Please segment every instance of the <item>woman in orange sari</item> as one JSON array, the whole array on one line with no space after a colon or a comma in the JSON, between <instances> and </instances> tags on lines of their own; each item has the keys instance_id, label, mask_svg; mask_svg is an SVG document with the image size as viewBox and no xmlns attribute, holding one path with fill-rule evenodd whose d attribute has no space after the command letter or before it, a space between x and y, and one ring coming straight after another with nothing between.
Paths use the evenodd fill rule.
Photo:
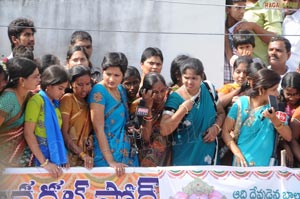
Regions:
<instances>
[{"instance_id":1,"label":"woman in orange sari","mask_svg":"<svg viewBox=\"0 0 300 199\"><path fill-rule=\"evenodd\" d=\"M89 93L91 89L91 73L89 68L84 66L79 65L72 67L69 71L69 79L71 87L73 92L65 94L60 101L60 112L61 110L63 124L62 125L62 130L66 146L69 150L69 160L70 166L84 166L89 169L93 168L93 164L92 151L93 151L92 144L93 142L90 135L92 127L91 122L88 105L86 101L86 98Z\"/></svg>"},{"instance_id":2,"label":"woman in orange sari","mask_svg":"<svg viewBox=\"0 0 300 199\"><path fill-rule=\"evenodd\" d=\"M40 76L37 65L36 63L28 59L24 58L11 58L7 63L8 82L5 88L0 95L0 157L1 157L0 161L2 166L9 167L19 167L28 166L29 164L31 153L28 147L24 138L23 128L24 120L24 108L26 104L30 91L35 89L39 85L40 81Z\"/></svg>"}]
</instances>

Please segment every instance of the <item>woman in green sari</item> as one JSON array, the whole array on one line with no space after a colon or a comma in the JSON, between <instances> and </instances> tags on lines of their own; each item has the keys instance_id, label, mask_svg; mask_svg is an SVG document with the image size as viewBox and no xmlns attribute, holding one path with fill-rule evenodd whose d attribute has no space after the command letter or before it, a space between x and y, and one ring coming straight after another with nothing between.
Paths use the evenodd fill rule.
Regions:
<instances>
[{"instance_id":1,"label":"woman in green sari","mask_svg":"<svg viewBox=\"0 0 300 199\"><path fill-rule=\"evenodd\" d=\"M24 116L24 109L30 90L34 90L38 86L40 82L40 75L36 63L28 59L24 58L11 58L7 64L8 82L5 88L0 95L0 152L1 162L0 164L6 167L17 167L28 166L30 155L31 153L25 141L23 132Z\"/></svg>"}]
</instances>

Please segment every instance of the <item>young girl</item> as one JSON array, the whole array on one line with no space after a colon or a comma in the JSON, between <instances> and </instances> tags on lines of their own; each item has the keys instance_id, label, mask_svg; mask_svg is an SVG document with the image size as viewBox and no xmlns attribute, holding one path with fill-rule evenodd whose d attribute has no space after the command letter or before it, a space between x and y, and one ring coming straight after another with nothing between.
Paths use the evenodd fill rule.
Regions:
<instances>
[{"instance_id":1,"label":"young girl","mask_svg":"<svg viewBox=\"0 0 300 199\"><path fill-rule=\"evenodd\" d=\"M293 138L291 142L289 144L293 153L293 154L290 154L290 148L285 144L287 143L283 143L283 146L287 152L286 160L287 166L294 167L299 167L300 163L300 143L299 145L300 137L300 74L296 72L289 72L282 78L281 87L282 89L280 94L281 100L285 105L285 111L288 115L290 119L290 124L289 122L293 134ZM294 154L295 159L293 157Z\"/></svg>"},{"instance_id":2,"label":"young girl","mask_svg":"<svg viewBox=\"0 0 300 199\"><path fill-rule=\"evenodd\" d=\"M130 111L130 114L133 114L135 110L130 110L131 105L133 101L137 99L137 94L139 90L139 86L141 81L141 77L139 72L136 67L132 66L128 66L123 79L122 85L124 86L126 90L128 106Z\"/></svg>"},{"instance_id":3,"label":"young girl","mask_svg":"<svg viewBox=\"0 0 300 199\"><path fill-rule=\"evenodd\" d=\"M232 74L234 81L234 83L229 83L224 85L223 87L218 90L218 94L220 98L220 100L224 108L225 107L229 106L234 102L235 98L233 97L242 95L244 91L245 86L241 86L246 83L246 79L247 73L249 66L252 61L249 57L244 56L240 56L242 57L237 58L235 62L234 61L233 74Z\"/></svg>"},{"instance_id":4,"label":"young girl","mask_svg":"<svg viewBox=\"0 0 300 199\"><path fill-rule=\"evenodd\" d=\"M53 178L59 177L62 173L61 166L67 165L67 154L61 130L62 121L60 112L58 108L58 103L68 85L68 77L67 73L63 67L58 65L54 65L46 68L41 77L41 91L30 98L27 104L25 112L25 117L24 132L25 138L35 158L34 162L36 166L41 166L47 170Z\"/></svg>"},{"instance_id":5,"label":"young girl","mask_svg":"<svg viewBox=\"0 0 300 199\"><path fill-rule=\"evenodd\" d=\"M79 65L69 69L69 79L71 86L72 93L68 93L63 96L60 101L60 109L62 116L62 130L66 146L69 150L69 158L70 166L84 166L89 169L93 168L92 147L92 140L90 136L92 125L91 127L91 123L88 105L86 101L86 98L89 93L91 89L91 72L89 68Z\"/></svg>"}]
</instances>

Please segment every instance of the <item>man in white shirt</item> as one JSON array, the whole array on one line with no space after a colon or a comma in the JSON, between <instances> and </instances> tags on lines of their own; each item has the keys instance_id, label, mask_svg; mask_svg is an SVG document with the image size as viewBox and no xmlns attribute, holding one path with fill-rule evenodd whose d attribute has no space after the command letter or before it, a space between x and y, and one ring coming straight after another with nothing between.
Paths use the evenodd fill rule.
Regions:
<instances>
[{"instance_id":1,"label":"man in white shirt","mask_svg":"<svg viewBox=\"0 0 300 199\"><path fill-rule=\"evenodd\" d=\"M286 15L283 22L283 33L288 40L290 41L291 45L291 55L288 61L287 60L287 65L289 66L291 71L296 71L297 67L299 66L300 60L300 11L299 7L300 3L299 0L290 0L287 2L290 2L289 7L287 4L287 8L293 8L291 9L286 9L285 13Z\"/></svg>"}]
</instances>

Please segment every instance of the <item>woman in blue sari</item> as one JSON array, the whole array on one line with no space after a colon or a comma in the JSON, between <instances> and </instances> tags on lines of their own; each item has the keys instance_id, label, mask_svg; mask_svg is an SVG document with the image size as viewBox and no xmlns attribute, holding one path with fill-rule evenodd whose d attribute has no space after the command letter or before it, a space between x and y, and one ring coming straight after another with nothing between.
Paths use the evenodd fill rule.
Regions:
<instances>
[{"instance_id":1,"label":"woman in blue sari","mask_svg":"<svg viewBox=\"0 0 300 199\"><path fill-rule=\"evenodd\" d=\"M275 136L276 130L283 139L290 141L292 137L290 128L287 124L288 118L282 116L285 114L281 114L281 117L275 116L280 115L279 112L276 114L274 108L268 104L268 96L271 95L278 96L279 94L277 89L280 81L280 76L274 71L267 69L260 69L254 76L252 82L252 87L249 96L242 96L234 103L228 114L223 126L222 136L225 143L230 148L234 155L233 166L268 166L274 149Z\"/></svg>"},{"instance_id":2,"label":"woman in blue sari","mask_svg":"<svg viewBox=\"0 0 300 199\"><path fill-rule=\"evenodd\" d=\"M180 68L183 84L183 85L174 92L170 94L167 100L160 125L160 133L165 136L169 135L173 138L172 145L172 165L176 166L183 165L210 165L215 164L217 159L216 152L217 146L216 139L221 129L220 126L222 125L225 115L222 105L218 102L214 88L215 87L208 82L202 82L204 71L201 61L195 58L187 58Z\"/></svg>"},{"instance_id":3,"label":"woman in blue sari","mask_svg":"<svg viewBox=\"0 0 300 199\"><path fill-rule=\"evenodd\" d=\"M105 56L102 63L103 79L102 81L94 86L88 97L88 103L90 104L91 118L95 135L94 144L94 162L95 166L102 167L109 166L114 168L118 176L124 175L126 166L138 166L137 154L131 157L130 150L130 141L125 131L125 127L128 117L128 109L125 89L120 85L127 67L127 58L123 53L111 52Z\"/></svg>"}]
</instances>

